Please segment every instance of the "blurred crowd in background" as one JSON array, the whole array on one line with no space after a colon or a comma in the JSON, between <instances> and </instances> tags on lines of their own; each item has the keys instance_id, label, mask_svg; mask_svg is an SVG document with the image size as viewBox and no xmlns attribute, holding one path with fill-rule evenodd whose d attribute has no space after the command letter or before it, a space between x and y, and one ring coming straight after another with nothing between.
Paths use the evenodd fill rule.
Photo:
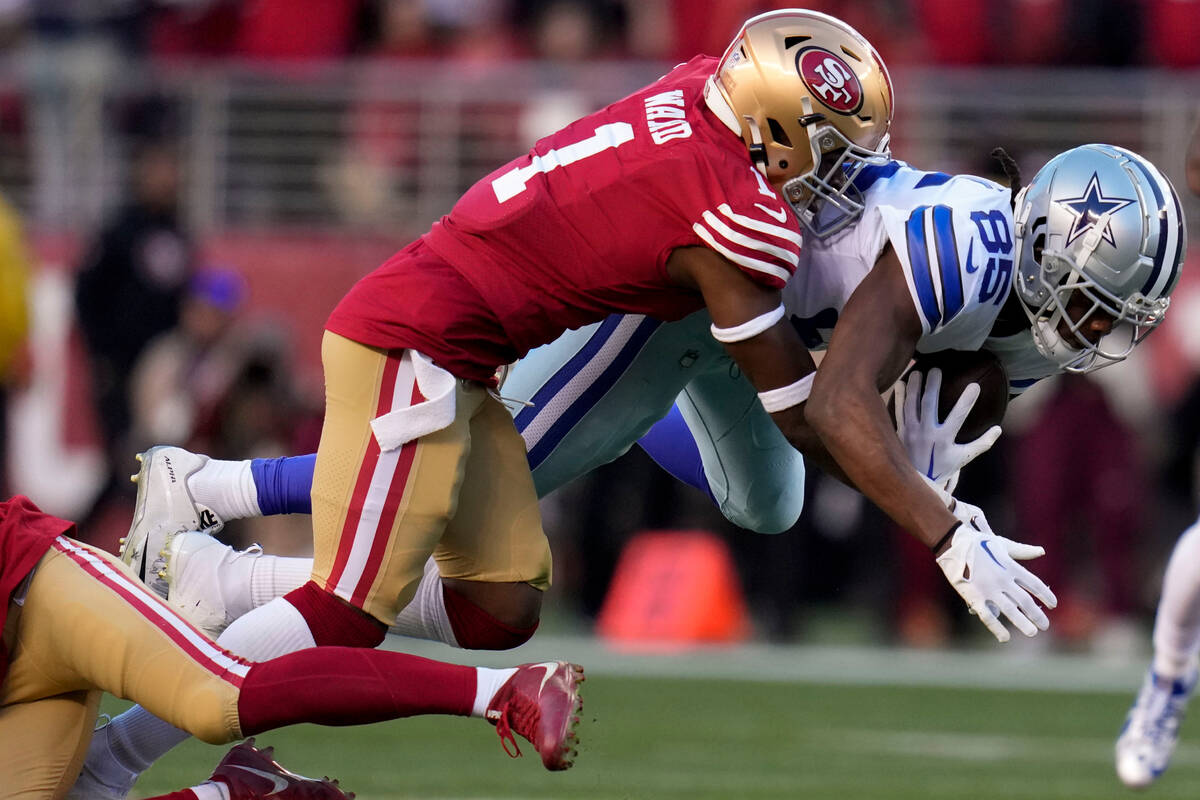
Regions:
<instances>
[{"instance_id":1,"label":"blurred crowd in background","mask_svg":"<svg viewBox=\"0 0 1200 800\"><path fill-rule=\"evenodd\" d=\"M95 129L79 131L87 104L66 114L56 80L107 88L187 64L258 64L286 71L346 60L387 62L394 83L411 62L464 65L638 60L666 66L699 53L719 54L745 17L790 4L749 0L0 0L0 43L7 56L0 96L0 154L19 145L29 175L8 185L0 164L0 190L15 202L0 211L0 410L9 415L5 491L24 491L50 511L80 518L82 536L111 547L129 522L135 452L155 443L176 443L223 459L305 453L316 448L321 413L319 369L314 356L321 321L345 288L418 230L393 219L394 206L375 207L389 233L372 239L349 227L374 180L355 157L368 150L418 176L426 157L406 138L418 124L413 104L367 105L339 138L338 171L323 202L336 206L326 224L358 245L311 245L311 231L286 228L231 235L224 220L187 213L181 198L211 176L196 168L196 121L155 93L120 106L97 104ZM1195 511L1200 415L1200 355L1177 343L1200 340L1200 301L1180 290L1167 325L1130 363L1095 376L1051 380L1012 404L1005 438L964 475L959 494L986 509L996 530L1047 548L1036 568L1062 599L1051 628L1060 647L1128 650L1145 630L1169 545ZM812 472L803 520L787 534L762 537L732 528L699 492L675 482L636 451L545 500L546 525L555 551L556 590L586 619L599 613L623 545L639 530L681 528L717 531L734 555L758 636L787 641L814 635L831 619L853 617L870 638L922 646L940 646L977 633L926 552L843 485ZM871 39L892 67L1140 68L1155 74L1200 68L1200 3L1192 0L845 0L805 4L845 19ZM285 519L229 527L236 544L260 541L271 551L303 553L309 545L305 520ZM63 212L83 185L59 154L69 151L102 177L93 215ZM480 167L453 178L460 189L522 149L480 150ZM1170 176L1182 175L1182 164L1160 164Z\"/></svg>"},{"instance_id":2,"label":"blurred crowd in background","mask_svg":"<svg viewBox=\"0 0 1200 800\"><path fill-rule=\"evenodd\" d=\"M789 6L776 0L302 0L2 0L0 14L9 38L28 36L46 45L84 38L102 40L126 58L233 58L257 60L337 59L346 57L496 59L529 58L558 60L629 58L681 60L700 52L719 53L741 21L758 12ZM1179 0L815 0L805 6L839 16L865 34L894 63L1069 65L1127 66L1136 64L1184 67L1200 64L1195 42L1199 30L1192 3Z\"/></svg>"}]
</instances>

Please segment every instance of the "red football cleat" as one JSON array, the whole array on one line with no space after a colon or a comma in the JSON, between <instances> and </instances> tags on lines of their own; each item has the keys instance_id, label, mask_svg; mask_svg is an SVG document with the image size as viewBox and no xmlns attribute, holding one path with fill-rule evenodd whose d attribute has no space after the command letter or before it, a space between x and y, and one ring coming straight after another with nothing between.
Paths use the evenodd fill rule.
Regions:
<instances>
[{"instance_id":1,"label":"red football cleat","mask_svg":"<svg viewBox=\"0 0 1200 800\"><path fill-rule=\"evenodd\" d=\"M232 800L261 800L266 797L275 800L353 800L354 794L341 792L336 780L309 778L294 774L272 760L273 748L267 747L260 750L254 746L254 739L250 738L232 748L217 766L210 780L223 782L228 788Z\"/></svg>"},{"instance_id":2,"label":"red football cleat","mask_svg":"<svg viewBox=\"0 0 1200 800\"><path fill-rule=\"evenodd\" d=\"M584 680L583 667L560 661L521 665L496 693L487 709L486 718L496 726L506 753L513 757L521 755L513 731L530 741L541 755L544 766L550 770L563 770L572 766L576 755L577 736L574 730L580 720L579 714L583 706L577 686Z\"/></svg>"}]
</instances>

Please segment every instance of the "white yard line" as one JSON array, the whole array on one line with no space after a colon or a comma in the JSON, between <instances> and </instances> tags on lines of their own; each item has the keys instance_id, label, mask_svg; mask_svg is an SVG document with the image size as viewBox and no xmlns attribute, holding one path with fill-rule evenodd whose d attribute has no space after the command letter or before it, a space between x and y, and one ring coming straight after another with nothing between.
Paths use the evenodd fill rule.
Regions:
<instances>
[{"instance_id":1,"label":"white yard line","mask_svg":"<svg viewBox=\"0 0 1200 800\"><path fill-rule=\"evenodd\" d=\"M1119 658L1037 653L998 644L973 651L929 651L879 647L746 644L734 647L706 647L674 652L634 652L615 649L592 637L537 636L521 648L503 653L456 650L439 644L390 636L384 647L453 662L496 666L563 658L583 664L589 674L643 677L835 684L927 686L1044 691L1135 693L1148 663L1140 657Z\"/></svg>"},{"instance_id":2,"label":"white yard line","mask_svg":"<svg viewBox=\"0 0 1200 800\"><path fill-rule=\"evenodd\" d=\"M1094 762L1107 765L1112 763L1112 737L1075 737L973 733L957 731L834 729L820 733L820 744L843 748L853 748L855 752L906 755L980 762L1007 761L1013 759L1061 762ZM1200 765L1200 745L1183 743L1178 746L1172 764Z\"/></svg>"}]
</instances>

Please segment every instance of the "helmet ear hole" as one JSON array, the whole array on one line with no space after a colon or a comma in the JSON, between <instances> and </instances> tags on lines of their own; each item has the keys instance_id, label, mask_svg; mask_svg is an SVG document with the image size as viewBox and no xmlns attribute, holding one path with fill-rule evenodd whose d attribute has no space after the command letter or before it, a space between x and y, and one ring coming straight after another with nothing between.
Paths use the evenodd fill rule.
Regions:
<instances>
[{"instance_id":1,"label":"helmet ear hole","mask_svg":"<svg viewBox=\"0 0 1200 800\"><path fill-rule=\"evenodd\" d=\"M1034 261L1041 266L1042 260L1042 256L1046 239L1045 233L1037 235L1034 241L1032 251Z\"/></svg>"},{"instance_id":2,"label":"helmet ear hole","mask_svg":"<svg viewBox=\"0 0 1200 800\"><path fill-rule=\"evenodd\" d=\"M792 144L790 138L780 122L774 118L768 118L767 121L772 138L776 143L784 147L791 148Z\"/></svg>"}]
</instances>

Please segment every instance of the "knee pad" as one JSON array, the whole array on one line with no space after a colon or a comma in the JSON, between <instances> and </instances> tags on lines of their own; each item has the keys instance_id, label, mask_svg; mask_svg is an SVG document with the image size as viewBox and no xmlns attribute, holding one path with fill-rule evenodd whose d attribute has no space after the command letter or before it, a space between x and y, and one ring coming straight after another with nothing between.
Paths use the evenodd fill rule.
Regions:
<instances>
[{"instance_id":1,"label":"knee pad","mask_svg":"<svg viewBox=\"0 0 1200 800\"><path fill-rule=\"evenodd\" d=\"M780 502L774 505L757 505L753 507L743 504L724 503L719 505L720 511L725 518L739 527L756 533L773 535L788 531L797 524L803 505L803 496L793 503L791 498L780 498Z\"/></svg>"}]
</instances>

